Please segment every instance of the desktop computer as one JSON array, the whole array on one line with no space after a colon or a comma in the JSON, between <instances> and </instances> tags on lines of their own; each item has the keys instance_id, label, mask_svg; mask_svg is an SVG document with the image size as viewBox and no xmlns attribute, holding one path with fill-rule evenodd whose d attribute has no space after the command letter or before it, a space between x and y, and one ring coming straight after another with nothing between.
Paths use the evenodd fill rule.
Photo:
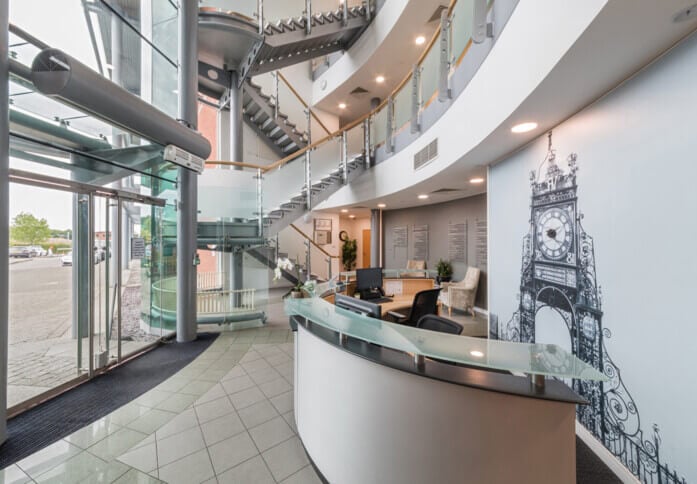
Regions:
<instances>
[{"instance_id":1,"label":"desktop computer","mask_svg":"<svg viewBox=\"0 0 697 484\"><path fill-rule=\"evenodd\" d=\"M383 275L382 268L365 268L363 269L356 269L356 275L357 289L361 299L375 303L390 302L391 298L386 298L382 288L383 284Z\"/></svg>"}]
</instances>

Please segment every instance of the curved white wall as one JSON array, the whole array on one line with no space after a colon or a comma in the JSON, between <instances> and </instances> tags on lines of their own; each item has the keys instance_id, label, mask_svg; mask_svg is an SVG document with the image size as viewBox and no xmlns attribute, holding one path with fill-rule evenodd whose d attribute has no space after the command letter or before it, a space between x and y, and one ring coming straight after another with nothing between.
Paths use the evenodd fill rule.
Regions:
<instances>
[{"instance_id":1,"label":"curved white wall","mask_svg":"<svg viewBox=\"0 0 697 484\"><path fill-rule=\"evenodd\" d=\"M427 180L454 164L472 167L493 161L487 153L478 153L477 149L483 141L504 124L516 110L544 80L597 16L607 2L603 0L592 0L581 2L562 2L547 0L519 3L488 56L467 87L453 103L449 110L413 143L389 159L373 168L372 172L356 179L351 185L340 190L317 208L323 209L354 204L387 196L408 188L418 181ZM419 171L417 180L412 167L413 155L437 136L439 140L439 155L437 159Z\"/></svg>"}]
</instances>

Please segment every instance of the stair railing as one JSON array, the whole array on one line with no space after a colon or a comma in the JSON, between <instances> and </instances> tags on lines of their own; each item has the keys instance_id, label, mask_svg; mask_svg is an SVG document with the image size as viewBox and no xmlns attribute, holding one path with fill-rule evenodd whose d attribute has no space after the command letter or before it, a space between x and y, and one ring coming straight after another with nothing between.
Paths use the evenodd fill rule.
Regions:
<instances>
[{"instance_id":1,"label":"stair railing","mask_svg":"<svg viewBox=\"0 0 697 484\"><path fill-rule=\"evenodd\" d=\"M226 165L255 170L257 177L264 182L257 188L258 194L257 211L261 214L259 222L263 230L262 217L284 200L279 193L303 195L300 199L307 210L313 209L313 179L316 185L326 178L331 170L337 170L336 160L339 162L338 172L344 181L348 180L348 163L354 153L362 155L366 168L374 164L377 150L382 147L385 153L393 152L396 135L405 129L422 130L419 121L424 110L433 102L446 102L450 97L449 80L466 55L472 44L484 41L494 29L487 22L487 12L495 0L451 0L449 6L441 15L441 21L413 67L382 102L374 109L332 133L281 73L277 71L277 78L307 110L308 116L327 134L304 147L268 165L261 166L237 161L208 161L208 165ZM332 143L339 139L339 151L335 152ZM334 161L326 161L334 155Z\"/></svg>"}]
</instances>

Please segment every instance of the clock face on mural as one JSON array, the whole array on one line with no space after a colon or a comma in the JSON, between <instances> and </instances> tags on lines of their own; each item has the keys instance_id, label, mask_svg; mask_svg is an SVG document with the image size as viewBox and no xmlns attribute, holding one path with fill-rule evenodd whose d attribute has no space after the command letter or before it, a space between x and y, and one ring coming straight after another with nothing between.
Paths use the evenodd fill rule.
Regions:
<instances>
[{"instance_id":1,"label":"clock face on mural","mask_svg":"<svg viewBox=\"0 0 697 484\"><path fill-rule=\"evenodd\" d=\"M572 222L567 212L559 208L554 207L542 212L538 217L536 227L536 239L539 250L549 259L558 260L565 258L572 246L573 240L573 229Z\"/></svg>"}]
</instances>

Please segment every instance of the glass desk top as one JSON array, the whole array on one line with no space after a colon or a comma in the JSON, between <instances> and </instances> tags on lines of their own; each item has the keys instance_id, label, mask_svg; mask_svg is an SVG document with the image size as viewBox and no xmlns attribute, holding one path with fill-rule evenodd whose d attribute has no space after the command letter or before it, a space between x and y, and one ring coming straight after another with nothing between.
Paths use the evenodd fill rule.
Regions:
<instances>
[{"instance_id":1,"label":"glass desk top","mask_svg":"<svg viewBox=\"0 0 697 484\"><path fill-rule=\"evenodd\" d=\"M484 368L552 377L604 381L608 380L606 376L559 346L551 344L523 343L483 339L443 333L411 327L372 318L339 308L319 297L301 299L285 299L285 310L287 315L298 315L328 329L359 339L385 347L417 355Z\"/></svg>"}]
</instances>

